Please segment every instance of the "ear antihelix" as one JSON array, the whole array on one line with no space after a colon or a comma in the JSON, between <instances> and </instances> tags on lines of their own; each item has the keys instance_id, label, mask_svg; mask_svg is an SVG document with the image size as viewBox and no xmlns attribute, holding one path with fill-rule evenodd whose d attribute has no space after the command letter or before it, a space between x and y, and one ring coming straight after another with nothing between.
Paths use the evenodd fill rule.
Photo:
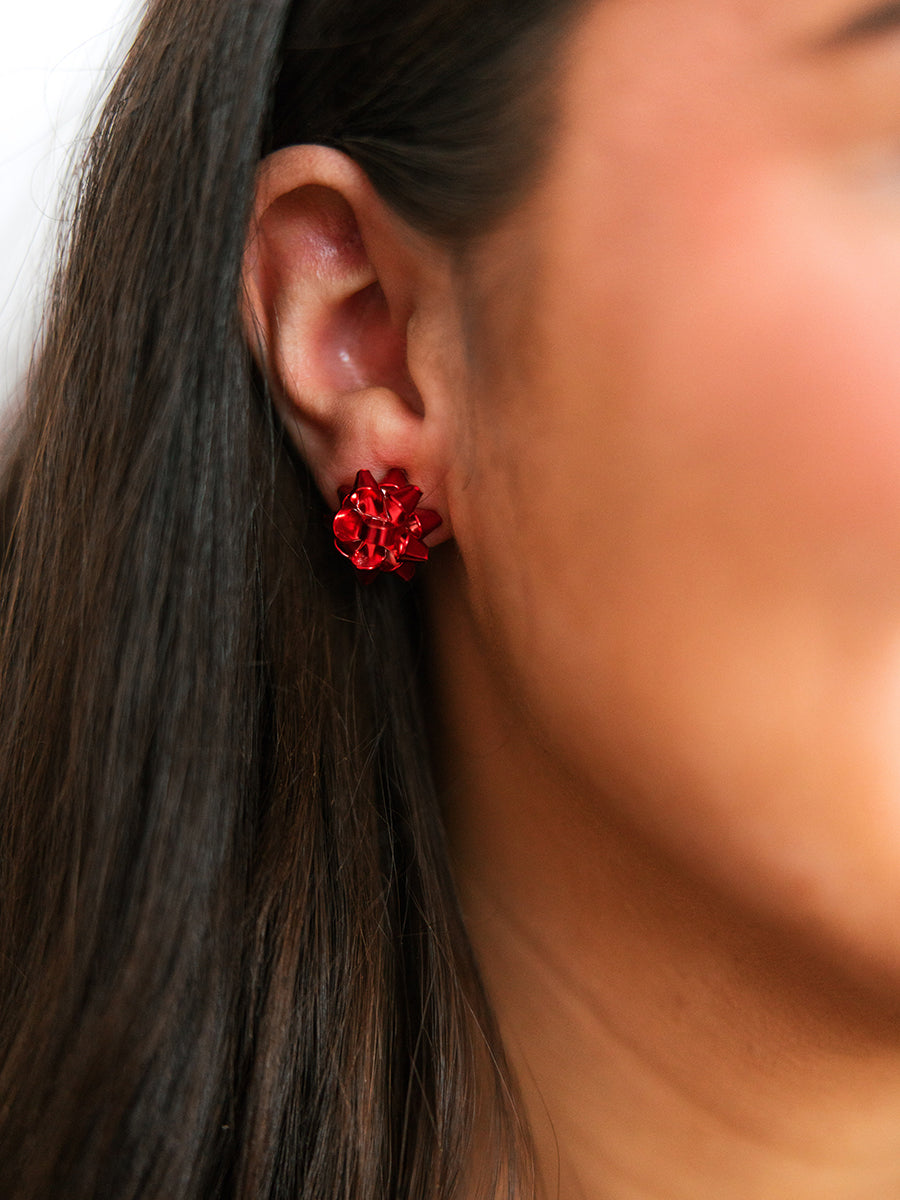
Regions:
<instances>
[{"instance_id":1,"label":"ear antihelix","mask_svg":"<svg viewBox=\"0 0 900 1200\"><path fill-rule=\"evenodd\" d=\"M339 489L341 505L333 520L336 549L348 559L364 579L371 580L379 573L395 573L407 582L414 576L416 564L427 560L429 551L423 539L442 524L442 517L433 510L417 508L423 491L410 483L404 470L396 467L388 470L379 483L367 469L359 470L353 484Z\"/></svg>"}]
</instances>

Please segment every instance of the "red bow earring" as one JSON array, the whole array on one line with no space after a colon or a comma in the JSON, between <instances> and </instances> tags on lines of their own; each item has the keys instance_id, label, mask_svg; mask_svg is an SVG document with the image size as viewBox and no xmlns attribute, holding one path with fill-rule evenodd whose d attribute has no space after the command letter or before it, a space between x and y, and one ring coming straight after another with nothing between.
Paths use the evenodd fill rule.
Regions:
<instances>
[{"instance_id":1,"label":"red bow earring","mask_svg":"<svg viewBox=\"0 0 900 1200\"><path fill-rule=\"evenodd\" d=\"M404 469L394 468L387 472L379 484L368 470L360 470L352 487L343 487L338 491L342 504L333 521L336 549L363 573L394 572L405 581L411 579L415 571L415 564L426 560L429 552L422 539L443 522L438 513L427 509L416 510L423 491L409 483Z\"/></svg>"}]
</instances>

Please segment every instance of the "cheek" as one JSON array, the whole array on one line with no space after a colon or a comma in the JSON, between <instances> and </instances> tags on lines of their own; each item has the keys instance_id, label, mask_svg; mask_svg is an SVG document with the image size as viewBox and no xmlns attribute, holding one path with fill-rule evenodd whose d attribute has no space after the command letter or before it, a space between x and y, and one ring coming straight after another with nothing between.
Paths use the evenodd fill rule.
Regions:
<instances>
[{"instance_id":1,"label":"cheek","mask_svg":"<svg viewBox=\"0 0 900 1200\"><path fill-rule=\"evenodd\" d=\"M737 205L658 243L647 237L622 276L602 277L584 256L556 252L567 268L531 293L538 329L507 338L523 375L496 388L479 432L468 540L474 602L510 693L536 733L601 811L616 810L755 905L798 919L900 965L900 950L878 914L900 902L900 344L900 253L886 244L856 241L830 212L793 212L785 197L752 197L744 190Z\"/></svg>"},{"instance_id":2,"label":"cheek","mask_svg":"<svg viewBox=\"0 0 900 1200\"><path fill-rule=\"evenodd\" d=\"M491 491L490 512L502 514L505 543L524 535L514 561L499 559L529 602L520 607L536 617L542 600L571 604L588 629L608 598L615 598L628 624L670 588L690 590L697 608L704 596L696 587L705 577L727 593L767 592L766 605L805 591L805 601L844 622L872 618L872 604L883 603L885 620L895 622L900 576L900 236L856 236L841 214L782 190L755 190L749 184L708 212L675 215L670 223L643 224L631 232L569 222L563 245L549 245L558 269L540 276L521 306L528 315L504 330L504 379L490 387L491 402L477 435L482 477ZM628 246L613 270L603 271L605 246Z\"/></svg>"},{"instance_id":3,"label":"cheek","mask_svg":"<svg viewBox=\"0 0 900 1200\"><path fill-rule=\"evenodd\" d=\"M723 509L754 518L773 553L778 546L835 587L845 555L879 573L894 587L900 584L900 350L900 240L871 239L868 245L840 236L840 223L782 210L781 214L762 209L759 226L746 228L738 251L694 265L689 284L651 322L641 387L648 396L661 398L659 417L669 425L677 424L696 459L693 465L698 477L721 489Z\"/></svg>"}]
</instances>

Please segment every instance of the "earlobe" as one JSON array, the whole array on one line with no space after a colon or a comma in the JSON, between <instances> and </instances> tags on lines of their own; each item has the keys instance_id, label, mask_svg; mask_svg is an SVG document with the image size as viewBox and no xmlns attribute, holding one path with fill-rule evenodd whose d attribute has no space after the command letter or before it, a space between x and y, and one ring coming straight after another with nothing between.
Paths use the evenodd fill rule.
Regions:
<instances>
[{"instance_id":1,"label":"earlobe","mask_svg":"<svg viewBox=\"0 0 900 1200\"><path fill-rule=\"evenodd\" d=\"M260 168L254 214L244 259L243 300L246 335L267 378L283 424L312 470L327 501L337 509L340 489L349 487L362 467L381 478L389 468L403 467L434 504L445 469L439 415L409 368L408 328L424 293L434 282L434 258L421 255L405 229L376 194L362 171L341 153L317 146L294 146L271 155Z\"/></svg>"},{"instance_id":2,"label":"earlobe","mask_svg":"<svg viewBox=\"0 0 900 1200\"><path fill-rule=\"evenodd\" d=\"M402 469L393 468L379 481L366 469L359 471L352 488L340 489L341 506L333 520L336 549L364 575L370 577L377 573L395 573L407 582L413 577L416 565L427 560L428 552L424 539L442 524L442 519L436 511L418 507L422 491L410 483Z\"/></svg>"}]
</instances>

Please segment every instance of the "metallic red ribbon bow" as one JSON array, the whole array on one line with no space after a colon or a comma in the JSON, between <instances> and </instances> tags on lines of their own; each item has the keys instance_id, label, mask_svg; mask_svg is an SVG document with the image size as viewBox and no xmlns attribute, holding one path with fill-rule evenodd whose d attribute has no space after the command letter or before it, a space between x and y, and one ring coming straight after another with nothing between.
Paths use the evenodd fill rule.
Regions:
<instances>
[{"instance_id":1,"label":"metallic red ribbon bow","mask_svg":"<svg viewBox=\"0 0 900 1200\"><path fill-rule=\"evenodd\" d=\"M409 483L405 471L393 467L378 484L369 470L360 470L352 487L340 488L339 495L342 503L333 521L336 548L361 572L396 572L404 581L413 578L416 563L427 560L428 550L422 539L442 523L439 514L429 509L416 510L423 491Z\"/></svg>"}]
</instances>

